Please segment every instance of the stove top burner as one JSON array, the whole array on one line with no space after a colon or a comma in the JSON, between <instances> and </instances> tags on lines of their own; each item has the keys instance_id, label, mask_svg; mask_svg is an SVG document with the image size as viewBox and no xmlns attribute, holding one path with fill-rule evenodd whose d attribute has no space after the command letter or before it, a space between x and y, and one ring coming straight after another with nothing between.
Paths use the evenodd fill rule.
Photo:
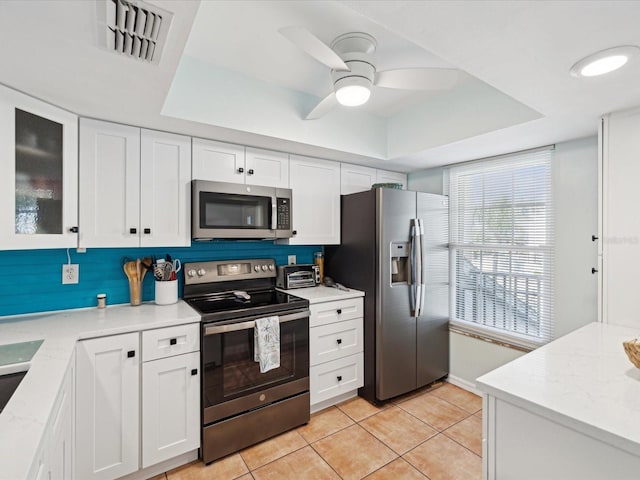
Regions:
<instances>
[{"instance_id":1,"label":"stove top burner","mask_svg":"<svg viewBox=\"0 0 640 480\"><path fill-rule=\"evenodd\" d=\"M246 293L249 298L245 298L239 291L230 291L203 295L188 299L187 302L201 314L203 322L212 322L238 318L251 315L266 315L290 310L308 306L308 301L273 289L260 290L241 292Z\"/></svg>"}]
</instances>

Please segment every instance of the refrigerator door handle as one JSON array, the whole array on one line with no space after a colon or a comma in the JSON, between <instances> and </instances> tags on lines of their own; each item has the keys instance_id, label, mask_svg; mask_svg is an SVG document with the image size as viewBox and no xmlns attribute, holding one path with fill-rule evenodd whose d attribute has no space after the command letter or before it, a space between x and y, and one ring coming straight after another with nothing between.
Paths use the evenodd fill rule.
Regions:
<instances>
[{"instance_id":1,"label":"refrigerator door handle","mask_svg":"<svg viewBox=\"0 0 640 480\"><path fill-rule=\"evenodd\" d=\"M417 266L419 273L419 281L416 302L418 311L416 316L421 316L424 309L425 297L425 292L426 290L425 285L426 273L425 269L426 265L426 256L424 250L424 225L422 219L418 219L417 229L418 233L417 239L419 255L419 263Z\"/></svg>"},{"instance_id":2,"label":"refrigerator door handle","mask_svg":"<svg viewBox=\"0 0 640 480\"><path fill-rule=\"evenodd\" d=\"M416 280L417 272L416 268L417 264L416 257L417 253L416 242L416 234L417 230L415 220L412 220L412 223L410 231L410 275L409 284L410 306L410 315L415 317L417 310L417 284Z\"/></svg>"}]
</instances>

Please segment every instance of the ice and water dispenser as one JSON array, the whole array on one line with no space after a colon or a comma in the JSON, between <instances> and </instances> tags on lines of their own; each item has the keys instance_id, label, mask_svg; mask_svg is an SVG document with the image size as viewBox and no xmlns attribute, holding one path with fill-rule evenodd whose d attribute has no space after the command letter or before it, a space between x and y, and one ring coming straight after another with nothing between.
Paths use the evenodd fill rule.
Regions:
<instances>
[{"instance_id":1,"label":"ice and water dispenser","mask_svg":"<svg viewBox=\"0 0 640 480\"><path fill-rule=\"evenodd\" d=\"M391 284L405 284L409 282L409 253L410 247L408 242L392 242L390 251L391 271Z\"/></svg>"}]
</instances>

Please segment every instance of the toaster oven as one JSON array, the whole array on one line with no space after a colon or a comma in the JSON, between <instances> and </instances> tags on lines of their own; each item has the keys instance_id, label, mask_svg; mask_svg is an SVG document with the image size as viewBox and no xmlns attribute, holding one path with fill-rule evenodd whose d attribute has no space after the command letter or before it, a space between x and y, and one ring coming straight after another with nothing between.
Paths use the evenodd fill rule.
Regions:
<instances>
[{"instance_id":1,"label":"toaster oven","mask_svg":"<svg viewBox=\"0 0 640 480\"><path fill-rule=\"evenodd\" d=\"M319 266L312 264L297 264L277 267L277 272L276 285L278 288L289 289L313 287L320 283L320 279Z\"/></svg>"}]
</instances>

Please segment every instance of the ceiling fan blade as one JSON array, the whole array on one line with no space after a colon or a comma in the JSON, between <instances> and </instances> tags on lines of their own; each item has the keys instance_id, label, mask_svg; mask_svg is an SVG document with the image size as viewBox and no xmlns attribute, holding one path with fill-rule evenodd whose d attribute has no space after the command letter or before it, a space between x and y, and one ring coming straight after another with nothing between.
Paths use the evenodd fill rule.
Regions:
<instances>
[{"instance_id":1,"label":"ceiling fan blade","mask_svg":"<svg viewBox=\"0 0 640 480\"><path fill-rule=\"evenodd\" d=\"M339 56L328 46L305 28L300 26L283 27L278 30L281 34L294 44L321 63L335 70L344 71L349 71L349 68Z\"/></svg>"},{"instance_id":2,"label":"ceiling fan blade","mask_svg":"<svg viewBox=\"0 0 640 480\"><path fill-rule=\"evenodd\" d=\"M435 68L409 68L407 69L397 69L377 72L376 75L375 85L380 87L411 90L444 90L452 88L456 83L460 74L457 69Z\"/></svg>"},{"instance_id":3,"label":"ceiling fan blade","mask_svg":"<svg viewBox=\"0 0 640 480\"><path fill-rule=\"evenodd\" d=\"M337 101L335 93L331 92L330 94L323 99L309 112L305 118L305 120L311 120L320 118L323 116L336 106L338 102Z\"/></svg>"}]
</instances>

